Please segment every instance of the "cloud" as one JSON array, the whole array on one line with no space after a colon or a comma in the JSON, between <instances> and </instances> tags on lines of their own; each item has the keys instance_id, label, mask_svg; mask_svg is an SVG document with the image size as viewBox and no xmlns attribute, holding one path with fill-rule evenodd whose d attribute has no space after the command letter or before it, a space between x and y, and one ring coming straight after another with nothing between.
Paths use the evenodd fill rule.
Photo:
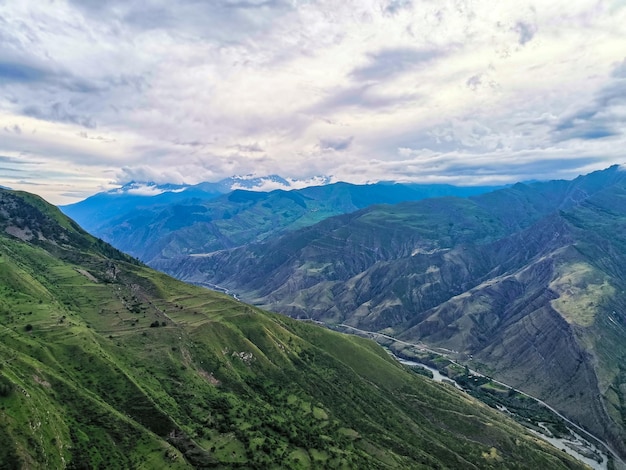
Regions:
<instances>
[{"instance_id":1,"label":"cloud","mask_svg":"<svg viewBox=\"0 0 626 470\"><path fill-rule=\"evenodd\" d=\"M612 72L612 76L619 79L622 78L626 78L626 58L624 58L621 63L618 63L615 67Z\"/></svg>"},{"instance_id":2,"label":"cloud","mask_svg":"<svg viewBox=\"0 0 626 470\"><path fill-rule=\"evenodd\" d=\"M482 75L480 74L476 74L478 75L474 75L468 79L467 78L466 85L466 86L474 91L476 91L477 88L482 85Z\"/></svg>"},{"instance_id":3,"label":"cloud","mask_svg":"<svg viewBox=\"0 0 626 470\"><path fill-rule=\"evenodd\" d=\"M368 64L355 68L350 74L350 76L360 81L366 81L387 79L394 76L411 71L445 55L445 51L433 48L426 48L420 49L403 47L405 48L384 49L373 53L368 54Z\"/></svg>"},{"instance_id":4,"label":"cloud","mask_svg":"<svg viewBox=\"0 0 626 470\"><path fill-rule=\"evenodd\" d=\"M325 99L311 108L311 112L330 112L334 109L349 107L368 109L381 109L398 106L408 103L414 102L420 98L418 94L414 93L406 93L390 92L380 88L373 84L366 84L348 87L344 89L332 90L331 94Z\"/></svg>"},{"instance_id":5,"label":"cloud","mask_svg":"<svg viewBox=\"0 0 626 470\"><path fill-rule=\"evenodd\" d=\"M355 137L351 136L350 137L338 138L328 138L320 139L319 144L320 149L325 150L343 151L348 149L351 145Z\"/></svg>"},{"instance_id":6,"label":"cloud","mask_svg":"<svg viewBox=\"0 0 626 470\"><path fill-rule=\"evenodd\" d=\"M50 2L27 0L0 4L0 154L18 161L2 162L1 184L19 188L20 180L40 183L37 191L57 202L132 180L171 182L215 181L236 174L279 174L286 178L304 179L322 174L355 182L400 178L462 182L508 182L533 174L533 165L550 178L601 168L624 159L618 150L626 145L624 87L626 72L622 33L626 9L605 7L592 0L535 4L524 0L512 8L505 2L443 0L433 3L404 0L315 0L180 0L173 4L164 0L69 0Z\"/></svg>"},{"instance_id":7,"label":"cloud","mask_svg":"<svg viewBox=\"0 0 626 470\"><path fill-rule=\"evenodd\" d=\"M255 142L256 143L248 144L237 144L236 143L235 148L242 152L249 152L253 153L264 152L264 151L260 144Z\"/></svg>"},{"instance_id":8,"label":"cloud","mask_svg":"<svg viewBox=\"0 0 626 470\"><path fill-rule=\"evenodd\" d=\"M624 63L615 66L611 74L611 80L597 91L592 99L582 107L562 117L554 128L554 137L556 141L572 139L592 140L625 135L623 131L626 122L626 76L622 77L622 69Z\"/></svg>"},{"instance_id":9,"label":"cloud","mask_svg":"<svg viewBox=\"0 0 626 470\"><path fill-rule=\"evenodd\" d=\"M41 68L16 62L4 61L0 59L0 81L7 82L36 82L43 81L50 76L49 71Z\"/></svg>"},{"instance_id":10,"label":"cloud","mask_svg":"<svg viewBox=\"0 0 626 470\"><path fill-rule=\"evenodd\" d=\"M512 29L519 35L519 44L523 46L524 45L532 40L535 35L537 31L536 26L527 22L522 21L518 21Z\"/></svg>"},{"instance_id":11,"label":"cloud","mask_svg":"<svg viewBox=\"0 0 626 470\"><path fill-rule=\"evenodd\" d=\"M4 131L8 133L13 133L18 135L22 134L22 130L20 126L16 124L12 125L14 126L4 126Z\"/></svg>"},{"instance_id":12,"label":"cloud","mask_svg":"<svg viewBox=\"0 0 626 470\"><path fill-rule=\"evenodd\" d=\"M33 105L29 105L23 108L22 112L26 116L44 120L71 123L79 125L83 127L92 129L96 128L96 124L91 116L85 116L68 110L66 105L59 102L56 102L48 106L44 107Z\"/></svg>"},{"instance_id":13,"label":"cloud","mask_svg":"<svg viewBox=\"0 0 626 470\"><path fill-rule=\"evenodd\" d=\"M403 10L411 8L413 6L411 0L392 0L385 6L384 10L387 14L394 15Z\"/></svg>"},{"instance_id":14,"label":"cloud","mask_svg":"<svg viewBox=\"0 0 626 470\"><path fill-rule=\"evenodd\" d=\"M153 31L176 32L182 35L229 42L243 40L261 32L270 26L277 17L292 9L291 2L278 0L254 1L213 0L209 2L193 0L179 0L174 8L170 2L160 0L149 2L138 0L114 0L105 2L76 0L70 0L71 4L85 15L91 21L114 24L130 28L136 33Z\"/></svg>"}]
</instances>

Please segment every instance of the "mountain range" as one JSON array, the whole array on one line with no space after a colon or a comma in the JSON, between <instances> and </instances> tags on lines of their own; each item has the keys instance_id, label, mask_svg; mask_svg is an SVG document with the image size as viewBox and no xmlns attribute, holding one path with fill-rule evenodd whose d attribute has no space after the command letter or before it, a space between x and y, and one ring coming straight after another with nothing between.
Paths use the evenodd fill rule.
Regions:
<instances>
[{"instance_id":1,"label":"mountain range","mask_svg":"<svg viewBox=\"0 0 626 470\"><path fill-rule=\"evenodd\" d=\"M280 234L317 223L331 216L348 213L376 204L390 204L439 196L468 196L491 191L494 187L458 187L447 185L429 185L386 183L359 185L336 183L291 190L278 189L266 192L238 189L230 191L233 187L242 188L247 181L247 188L267 187L269 183L288 184L287 180L274 176L261 180L248 180L230 179L217 183L206 183L186 187L174 185L130 184L120 189L98 194L78 203L61 207L64 213L73 218L91 233L149 264L158 260L190 254L205 253L261 241Z\"/></svg>"},{"instance_id":2,"label":"mountain range","mask_svg":"<svg viewBox=\"0 0 626 470\"><path fill-rule=\"evenodd\" d=\"M383 333L408 341L447 349L452 357L542 399L611 444L622 456L626 456L626 237L626 172L617 166L571 180L523 184L466 198L437 198L391 205L380 205L326 219L314 225L261 242L215 252L154 261L152 266L187 281L229 289L248 302L287 315Z\"/></svg>"},{"instance_id":3,"label":"mountain range","mask_svg":"<svg viewBox=\"0 0 626 470\"><path fill-rule=\"evenodd\" d=\"M38 197L25 193L0 190L0 445L0 468L21 468L425 468L583 468L580 464L528 432L509 418L445 384L438 384L406 369L373 342L353 336L347 336L237 302L231 297L181 282L153 270L83 231L77 224Z\"/></svg>"}]
</instances>

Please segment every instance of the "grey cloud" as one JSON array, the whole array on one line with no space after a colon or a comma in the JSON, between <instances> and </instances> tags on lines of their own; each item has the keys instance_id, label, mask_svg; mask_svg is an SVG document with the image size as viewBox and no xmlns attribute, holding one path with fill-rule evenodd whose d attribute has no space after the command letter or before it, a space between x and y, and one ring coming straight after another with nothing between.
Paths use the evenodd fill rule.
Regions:
<instances>
[{"instance_id":1,"label":"grey cloud","mask_svg":"<svg viewBox=\"0 0 626 470\"><path fill-rule=\"evenodd\" d=\"M351 145L355 137L351 136L346 138L325 138L319 140L319 147L323 150L328 150L343 151L348 149Z\"/></svg>"},{"instance_id":2,"label":"grey cloud","mask_svg":"<svg viewBox=\"0 0 626 470\"><path fill-rule=\"evenodd\" d=\"M556 141L561 141L573 139L594 140L619 135L619 132L613 129L610 122L603 118L598 118L599 111L584 111L564 119L555 126L554 130L557 137Z\"/></svg>"},{"instance_id":3,"label":"grey cloud","mask_svg":"<svg viewBox=\"0 0 626 470\"><path fill-rule=\"evenodd\" d=\"M18 158L9 156L0 155L0 162L5 163L19 163L21 162Z\"/></svg>"},{"instance_id":4,"label":"grey cloud","mask_svg":"<svg viewBox=\"0 0 626 470\"><path fill-rule=\"evenodd\" d=\"M26 106L22 111L25 115L39 119L51 121L73 123L91 129L96 128L96 123L91 116L82 115L68 110L65 105L59 102L56 102L49 106L43 107L32 105Z\"/></svg>"},{"instance_id":5,"label":"grey cloud","mask_svg":"<svg viewBox=\"0 0 626 470\"><path fill-rule=\"evenodd\" d=\"M87 190L85 191L72 191L64 192L60 193L60 197L61 196L78 200L87 198L88 197L94 194L94 190Z\"/></svg>"},{"instance_id":6,"label":"grey cloud","mask_svg":"<svg viewBox=\"0 0 626 470\"><path fill-rule=\"evenodd\" d=\"M106 143L111 143L116 142L116 139L112 139L104 137L99 135L95 136L90 135L83 131L80 132L75 135L77 135L82 138L89 140L93 140Z\"/></svg>"},{"instance_id":7,"label":"grey cloud","mask_svg":"<svg viewBox=\"0 0 626 470\"><path fill-rule=\"evenodd\" d=\"M384 95L377 93L376 89L373 85L367 84L366 85L356 86L341 90L325 99L319 106L320 109L325 110L334 108L351 107L356 107L370 109L374 109L385 108L409 101L414 101L420 97L415 94Z\"/></svg>"},{"instance_id":8,"label":"grey cloud","mask_svg":"<svg viewBox=\"0 0 626 470\"><path fill-rule=\"evenodd\" d=\"M176 19L174 15L174 11L170 8L162 7L151 7L143 9L133 8L121 19L126 23L139 27L142 29L149 29L170 28L176 26Z\"/></svg>"},{"instance_id":9,"label":"grey cloud","mask_svg":"<svg viewBox=\"0 0 626 470\"><path fill-rule=\"evenodd\" d=\"M378 80L395 76L407 72L445 55L445 51L429 48L424 49L404 48L395 48L382 50L368 55L369 63L366 65L355 69L349 74L354 78L361 81Z\"/></svg>"},{"instance_id":10,"label":"grey cloud","mask_svg":"<svg viewBox=\"0 0 626 470\"><path fill-rule=\"evenodd\" d=\"M478 75L474 75L467 80L466 82L466 86L472 90L475 91L482 83L482 75L480 74L476 74Z\"/></svg>"},{"instance_id":11,"label":"grey cloud","mask_svg":"<svg viewBox=\"0 0 626 470\"><path fill-rule=\"evenodd\" d=\"M25 173L25 170L23 169L7 167L0 167L0 171L10 173Z\"/></svg>"},{"instance_id":12,"label":"grey cloud","mask_svg":"<svg viewBox=\"0 0 626 470\"><path fill-rule=\"evenodd\" d=\"M491 175L506 174L513 180L545 179L546 174L553 175L570 171L576 171L581 168L597 163L597 159L592 157L572 157L565 160L561 158L545 158L540 160L528 159L520 159L516 160L514 156L507 158L505 156L490 162L489 165L479 164L473 164L471 158L461 159L455 161L445 170L440 173L450 176L465 176L469 174L485 176Z\"/></svg>"},{"instance_id":13,"label":"grey cloud","mask_svg":"<svg viewBox=\"0 0 626 470\"><path fill-rule=\"evenodd\" d=\"M240 151L245 152L257 153L264 152L264 150L258 143L254 143L252 144L244 145L238 144L234 147L236 148Z\"/></svg>"},{"instance_id":14,"label":"grey cloud","mask_svg":"<svg viewBox=\"0 0 626 470\"><path fill-rule=\"evenodd\" d=\"M43 183L39 183L32 180L35 178L24 178L19 181L16 183L21 185L38 186L44 186L47 184Z\"/></svg>"},{"instance_id":15,"label":"grey cloud","mask_svg":"<svg viewBox=\"0 0 626 470\"><path fill-rule=\"evenodd\" d=\"M29 65L22 63L14 62L0 59L0 84L12 82L24 82L28 83L44 81L51 76L49 71L36 66Z\"/></svg>"},{"instance_id":16,"label":"grey cloud","mask_svg":"<svg viewBox=\"0 0 626 470\"><path fill-rule=\"evenodd\" d=\"M293 5L285 0L264 0L260 1L250 0L213 0L209 2L201 0L181 0L174 7L168 2L147 2L140 0L114 0L105 2L90 0L70 0L72 4L93 19L111 24L117 21L136 30L166 29L180 31L185 31L185 35L193 35L206 38L212 38L228 42L233 42L265 28L274 21L278 14L293 9Z\"/></svg>"},{"instance_id":17,"label":"grey cloud","mask_svg":"<svg viewBox=\"0 0 626 470\"><path fill-rule=\"evenodd\" d=\"M535 180L545 180L546 174L556 178L575 176L582 173L584 169L602 162L602 158L587 156L576 156L569 155L564 159L562 155L548 156L537 160L535 152L525 150L520 152L496 152L489 154L480 154L453 152L424 157L417 155L409 160L386 162L367 162L367 166L378 167L378 173L387 175L392 179L418 181L426 175L436 175L439 180L452 182L489 180L487 181L511 182ZM365 172L372 174L372 168L367 168Z\"/></svg>"},{"instance_id":18,"label":"grey cloud","mask_svg":"<svg viewBox=\"0 0 626 470\"><path fill-rule=\"evenodd\" d=\"M537 31L537 29L535 25L522 21L518 21L513 28L514 31L518 33L519 37L518 41L520 45L524 45L532 40Z\"/></svg>"},{"instance_id":19,"label":"grey cloud","mask_svg":"<svg viewBox=\"0 0 626 470\"><path fill-rule=\"evenodd\" d=\"M561 118L553 127L553 138L557 141L563 141L573 139L593 140L622 135L626 119L622 113L615 112L615 108L621 107L626 104L626 78L621 78L618 73L617 78L597 92L592 103L580 109ZM619 70L619 65L613 72L612 76L616 77L615 70Z\"/></svg>"},{"instance_id":20,"label":"grey cloud","mask_svg":"<svg viewBox=\"0 0 626 470\"><path fill-rule=\"evenodd\" d=\"M386 14L394 15L402 10L407 9L412 7L412 0L391 0L385 8L384 10Z\"/></svg>"},{"instance_id":21,"label":"grey cloud","mask_svg":"<svg viewBox=\"0 0 626 470\"><path fill-rule=\"evenodd\" d=\"M626 57L624 60L616 65L612 72L612 76L616 78L626 78Z\"/></svg>"},{"instance_id":22,"label":"grey cloud","mask_svg":"<svg viewBox=\"0 0 626 470\"><path fill-rule=\"evenodd\" d=\"M26 50L22 51L19 56L13 52L0 47L0 85L22 84L27 85L45 84L55 88L80 93L94 93L102 90L104 86L80 77L79 77L68 71L63 70L51 61L44 61L32 55Z\"/></svg>"},{"instance_id":23,"label":"grey cloud","mask_svg":"<svg viewBox=\"0 0 626 470\"><path fill-rule=\"evenodd\" d=\"M626 78L619 78L601 89L599 91L596 96L597 104L602 107L606 107L626 104Z\"/></svg>"},{"instance_id":24,"label":"grey cloud","mask_svg":"<svg viewBox=\"0 0 626 470\"><path fill-rule=\"evenodd\" d=\"M22 130L20 126L16 124L11 127L7 126L6 126L3 128L5 132L12 133L20 135L22 134Z\"/></svg>"},{"instance_id":25,"label":"grey cloud","mask_svg":"<svg viewBox=\"0 0 626 470\"><path fill-rule=\"evenodd\" d=\"M227 8L246 9L255 9L268 7L273 8L286 5L286 2L282 1L272 0L242 1L244 0L225 0L221 2L223 6Z\"/></svg>"}]
</instances>

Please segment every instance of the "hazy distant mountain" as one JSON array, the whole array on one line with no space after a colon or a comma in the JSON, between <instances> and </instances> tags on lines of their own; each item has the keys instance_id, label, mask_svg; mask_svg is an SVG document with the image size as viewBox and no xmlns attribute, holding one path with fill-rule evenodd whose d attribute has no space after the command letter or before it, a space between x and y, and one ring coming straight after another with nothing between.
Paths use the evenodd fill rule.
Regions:
<instances>
[{"instance_id":1,"label":"hazy distant mountain","mask_svg":"<svg viewBox=\"0 0 626 470\"><path fill-rule=\"evenodd\" d=\"M457 187L446 185L426 185L383 183L364 185L337 183L288 191L280 190L265 192L237 190L224 194L217 194L227 188L241 186L260 187L261 181L234 178L217 184L205 183L190 187L133 186L114 192L103 193L76 204L61 208L64 212L74 218L92 233L120 249L149 263L162 258L170 258L188 254L201 254L263 240L271 236L311 225L331 216L352 212L373 204L394 203L447 195L467 196L489 191L492 187ZM269 177L263 180L263 185L289 183L279 177ZM145 194L164 191L154 196L136 196L139 191Z\"/></svg>"},{"instance_id":2,"label":"hazy distant mountain","mask_svg":"<svg viewBox=\"0 0 626 470\"><path fill-rule=\"evenodd\" d=\"M371 341L350 337L250 307L221 294L182 283L141 265L108 245L88 235L73 222L35 195L0 190L0 410L0 467L9 469L90 468L357 468L379 469L470 468L524 468L577 469L583 467L567 455L539 440L509 418L444 384L438 384L407 370Z\"/></svg>"},{"instance_id":3,"label":"hazy distant mountain","mask_svg":"<svg viewBox=\"0 0 626 470\"><path fill-rule=\"evenodd\" d=\"M485 372L542 398L596 433L605 437L625 456L626 394L626 192L626 173L617 166L569 181L523 184L466 199L442 198L367 208L357 212L328 219L313 226L260 243L210 254L156 262L154 266L186 281L214 283L230 289L249 302L294 316L347 324L457 351L457 356Z\"/></svg>"},{"instance_id":4,"label":"hazy distant mountain","mask_svg":"<svg viewBox=\"0 0 626 470\"><path fill-rule=\"evenodd\" d=\"M298 187L328 182L328 177L317 177L307 181L293 180L288 180L276 175L261 177L248 175L230 177L217 182L204 182L196 185L176 184L160 184L153 182L142 182L132 181L118 188L96 194L77 203L62 206L61 210L69 216L78 221L88 232L97 233L101 225L107 223L110 219L130 213L147 206L170 204L194 198L202 200L209 200L237 189L262 190L281 188L288 189L293 186Z\"/></svg>"}]
</instances>

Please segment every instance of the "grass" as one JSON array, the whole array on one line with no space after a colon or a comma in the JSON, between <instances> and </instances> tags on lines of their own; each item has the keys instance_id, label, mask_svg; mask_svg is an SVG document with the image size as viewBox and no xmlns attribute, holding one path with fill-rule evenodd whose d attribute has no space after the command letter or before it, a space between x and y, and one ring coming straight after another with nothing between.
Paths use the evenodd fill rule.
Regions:
<instances>
[{"instance_id":1,"label":"grass","mask_svg":"<svg viewBox=\"0 0 626 470\"><path fill-rule=\"evenodd\" d=\"M605 299L612 298L616 292L615 288L610 284L607 276L589 264L581 262L574 262L559 266L555 278L549 286L560 296L550 303L568 322L587 327L592 325L598 312L598 307Z\"/></svg>"}]
</instances>

